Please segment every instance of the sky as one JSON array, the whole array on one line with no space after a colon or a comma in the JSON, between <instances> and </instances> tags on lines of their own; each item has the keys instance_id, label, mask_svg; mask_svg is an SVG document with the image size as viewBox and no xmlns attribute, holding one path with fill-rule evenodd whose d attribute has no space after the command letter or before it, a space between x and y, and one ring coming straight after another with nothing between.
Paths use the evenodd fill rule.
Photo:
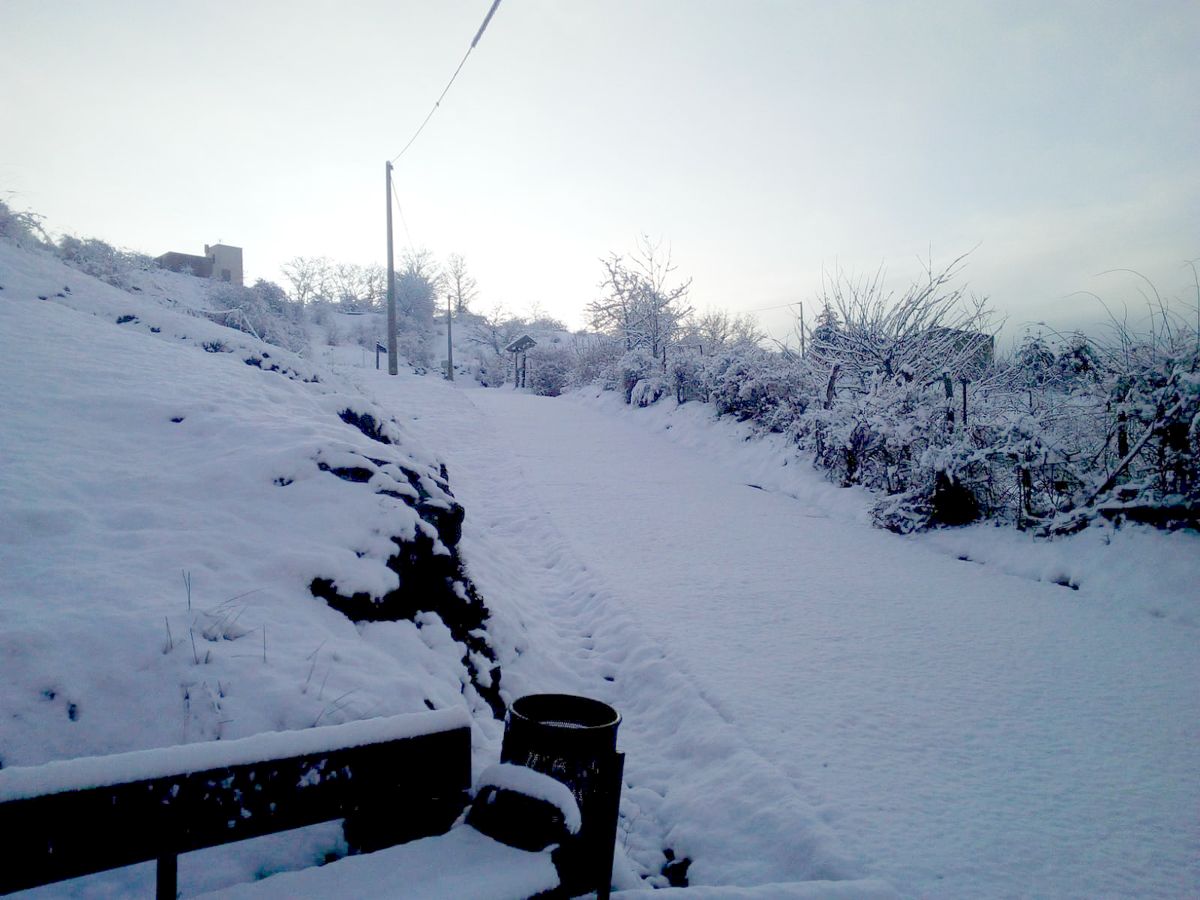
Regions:
<instances>
[{"instance_id":1,"label":"sky","mask_svg":"<svg viewBox=\"0 0 1200 900\"><path fill-rule=\"evenodd\" d=\"M1188 261L1200 257L1200 9L1195 0L1148 2L792 2L689 0L505 0L432 120L396 165L396 247L463 254L480 287L477 309L541 310L581 328L586 304L598 296L602 256L632 252L643 233L669 249L695 308L754 312L772 337L787 338L802 304L811 320L825 277L885 272L894 289L968 252L961 282L1003 316L1010 339L1033 321L1061 330L1094 326L1106 313L1092 293L1135 322L1145 309L1145 282L1119 269L1134 269L1183 306L1198 299ZM0 13L0 200L44 216L51 233L95 237L152 255L222 242L244 247L247 277L280 280L279 264L299 255L375 264L385 261L384 163L399 153L433 105L488 11L489 0L209 3L187 6L155 0L4 0Z\"/></svg>"}]
</instances>

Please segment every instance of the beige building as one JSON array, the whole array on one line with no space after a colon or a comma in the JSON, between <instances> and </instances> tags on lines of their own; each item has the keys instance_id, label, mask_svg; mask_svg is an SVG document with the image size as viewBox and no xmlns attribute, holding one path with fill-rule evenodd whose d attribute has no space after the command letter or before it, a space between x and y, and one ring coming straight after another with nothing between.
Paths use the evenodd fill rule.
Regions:
<instances>
[{"instance_id":1,"label":"beige building","mask_svg":"<svg viewBox=\"0 0 1200 900\"><path fill-rule=\"evenodd\" d=\"M164 253L155 260L160 266L169 270L243 286L243 267L242 248L223 244L205 245L204 256L173 252Z\"/></svg>"}]
</instances>

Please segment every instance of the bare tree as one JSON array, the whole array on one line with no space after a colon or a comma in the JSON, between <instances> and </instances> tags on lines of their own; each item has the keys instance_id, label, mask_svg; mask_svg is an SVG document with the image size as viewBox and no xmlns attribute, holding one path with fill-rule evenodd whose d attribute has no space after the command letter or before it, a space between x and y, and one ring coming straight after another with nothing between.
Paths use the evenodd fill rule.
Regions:
<instances>
[{"instance_id":1,"label":"bare tree","mask_svg":"<svg viewBox=\"0 0 1200 900\"><path fill-rule=\"evenodd\" d=\"M600 285L605 291L605 296L589 304L587 310L593 327L624 341L627 350L644 348L666 368L666 350L693 309L686 302L691 279L672 285L668 283L675 270L669 250L663 254L659 245L643 235L639 240L635 252L629 257L612 254L603 261L605 276Z\"/></svg>"},{"instance_id":2,"label":"bare tree","mask_svg":"<svg viewBox=\"0 0 1200 900\"><path fill-rule=\"evenodd\" d=\"M586 308L591 326L598 331L612 336L624 342L626 351L634 348L634 326L637 316L637 305L640 289L639 281L620 255L613 253L601 262L605 269L605 277L599 285L605 290L605 296L589 303Z\"/></svg>"},{"instance_id":3,"label":"bare tree","mask_svg":"<svg viewBox=\"0 0 1200 900\"><path fill-rule=\"evenodd\" d=\"M329 271L329 281L331 289L332 298L347 307L357 307L363 299L363 270L361 266L348 263L337 263L330 266Z\"/></svg>"},{"instance_id":4,"label":"bare tree","mask_svg":"<svg viewBox=\"0 0 1200 900\"><path fill-rule=\"evenodd\" d=\"M680 342L696 350L701 356L710 355L735 347L757 347L766 337L751 313L732 315L726 310L709 310L703 314L690 320L682 332Z\"/></svg>"},{"instance_id":5,"label":"bare tree","mask_svg":"<svg viewBox=\"0 0 1200 900\"><path fill-rule=\"evenodd\" d=\"M541 304L535 301L530 306L528 314L524 321L526 330L533 332L541 332L568 331L565 322L552 316Z\"/></svg>"},{"instance_id":6,"label":"bare tree","mask_svg":"<svg viewBox=\"0 0 1200 900\"><path fill-rule=\"evenodd\" d=\"M504 348L516 337L523 324L523 320L512 316L498 303L490 313L479 315L469 330L467 337L469 341L487 348L497 355L501 354Z\"/></svg>"},{"instance_id":7,"label":"bare tree","mask_svg":"<svg viewBox=\"0 0 1200 900\"><path fill-rule=\"evenodd\" d=\"M386 274L383 266L376 264L366 266L361 269L361 299L370 309L380 309L384 306L386 299Z\"/></svg>"},{"instance_id":8,"label":"bare tree","mask_svg":"<svg viewBox=\"0 0 1200 900\"><path fill-rule=\"evenodd\" d=\"M444 276L446 291L456 315L460 315L469 311L469 305L478 295L478 287L475 279L468 271L464 257L456 252L448 257Z\"/></svg>"},{"instance_id":9,"label":"bare tree","mask_svg":"<svg viewBox=\"0 0 1200 900\"><path fill-rule=\"evenodd\" d=\"M325 257L302 257L298 256L281 265L281 271L291 288L291 298L302 305L329 297L330 263Z\"/></svg>"},{"instance_id":10,"label":"bare tree","mask_svg":"<svg viewBox=\"0 0 1200 900\"><path fill-rule=\"evenodd\" d=\"M822 309L812 333L810 362L840 365L841 373L862 380L875 371L888 378L898 376L923 382L947 372L955 376L990 365L994 345L991 316L985 299L966 295L964 288L955 285L965 257L960 257L940 271L926 264L924 276L899 296L884 289L882 268L869 278L852 279L840 273L825 280L821 297Z\"/></svg>"}]
</instances>

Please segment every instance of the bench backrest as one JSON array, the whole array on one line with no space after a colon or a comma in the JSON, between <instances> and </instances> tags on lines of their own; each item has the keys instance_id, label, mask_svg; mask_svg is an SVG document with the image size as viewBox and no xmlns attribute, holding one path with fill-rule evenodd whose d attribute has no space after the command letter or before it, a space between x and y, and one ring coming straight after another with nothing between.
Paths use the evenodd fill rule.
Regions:
<instances>
[{"instance_id":1,"label":"bench backrest","mask_svg":"<svg viewBox=\"0 0 1200 900\"><path fill-rule=\"evenodd\" d=\"M175 898L176 854L345 817L347 838L355 849L371 849L446 831L464 807L470 785L470 730L465 714L443 712L386 719L202 745L194 745L0 771L0 894L153 859L159 860L158 894ZM263 759L262 750L289 754ZM173 756L179 758L175 771L166 770Z\"/></svg>"}]
</instances>

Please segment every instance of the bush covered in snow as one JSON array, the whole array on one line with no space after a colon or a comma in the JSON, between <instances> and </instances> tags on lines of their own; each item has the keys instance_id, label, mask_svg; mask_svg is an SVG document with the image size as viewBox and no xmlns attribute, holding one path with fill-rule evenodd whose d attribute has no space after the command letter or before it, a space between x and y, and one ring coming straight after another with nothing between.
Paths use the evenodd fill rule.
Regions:
<instances>
[{"instance_id":1,"label":"bush covered in snow","mask_svg":"<svg viewBox=\"0 0 1200 900\"><path fill-rule=\"evenodd\" d=\"M304 327L304 309L291 301L281 287L271 282L260 279L250 288L214 281L207 291L208 301L215 311L211 316L220 323L248 333L268 342L292 351L300 351L307 342Z\"/></svg>"},{"instance_id":2,"label":"bush covered in snow","mask_svg":"<svg viewBox=\"0 0 1200 900\"><path fill-rule=\"evenodd\" d=\"M134 287L134 273L147 271L155 266L153 259L145 254L115 248L102 240L92 238L82 239L72 236L64 236L58 242L57 253L65 263L112 286L127 290Z\"/></svg>"},{"instance_id":3,"label":"bush covered in snow","mask_svg":"<svg viewBox=\"0 0 1200 900\"><path fill-rule=\"evenodd\" d=\"M539 347L529 354L527 374L527 387L536 394L547 396L559 396L568 386L571 379L573 358L569 350L564 347L552 345L544 348Z\"/></svg>"},{"instance_id":4,"label":"bush covered in snow","mask_svg":"<svg viewBox=\"0 0 1200 900\"><path fill-rule=\"evenodd\" d=\"M0 200L0 238L21 248L47 247L53 244L42 227L40 217L30 212L15 212L4 202Z\"/></svg>"},{"instance_id":5,"label":"bush covered in snow","mask_svg":"<svg viewBox=\"0 0 1200 900\"><path fill-rule=\"evenodd\" d=\"M608 356L599 364L577 365L573 380L622 391L627 404L648 405L671 393L678 402L709 401L717 412L786 435L838 484L863 486L880 495L873 511L877 524L901 532L986 518L1048 533L1075 530L1099 516L1169 525L1200 522L1200 340L1191 310L1182 316L1160 303L1143 334L1116 326L1107 340L1081 335L1028 334L1010 359L995 360L989 308L957 287L957 263L939 272L932 269L899 296L885 290L880 275L867 279L835 278L826 283L817 303L821 311L802 353L767 351L737 332L754 333L750 325L734 329L711 312L702 320L680 319L653 352L620 304L606 304ZM608 283L636 293L638 279L618 280L624 270L610 261Z\"/></svg>"}]
</instances>

